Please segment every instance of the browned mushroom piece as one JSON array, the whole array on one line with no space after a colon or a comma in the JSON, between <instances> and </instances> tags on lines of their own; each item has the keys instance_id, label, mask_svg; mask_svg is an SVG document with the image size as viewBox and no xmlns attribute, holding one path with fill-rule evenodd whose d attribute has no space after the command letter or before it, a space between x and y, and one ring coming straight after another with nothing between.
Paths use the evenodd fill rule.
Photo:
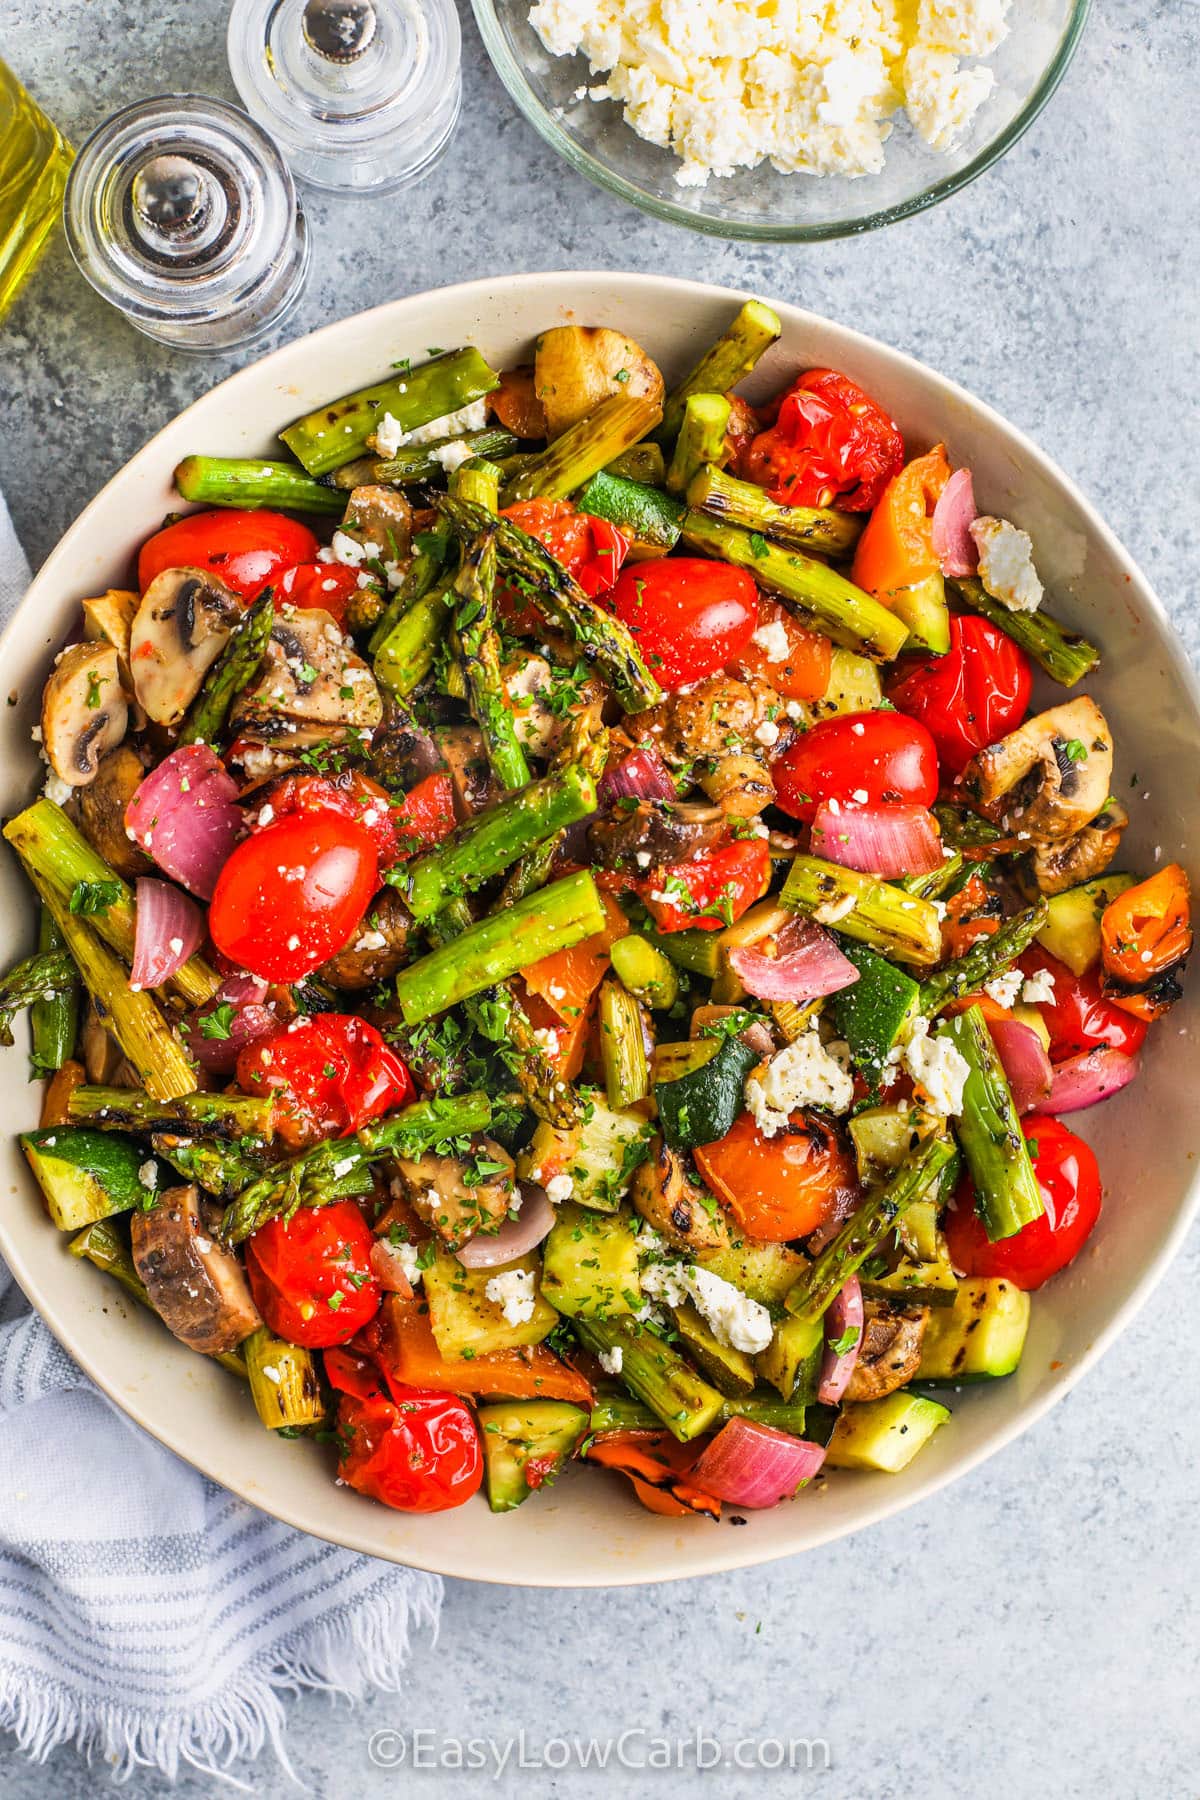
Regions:
<instances>
[{"instance_id":1,"label":"browned mushroom piece","mask_svg":"<svg viewBox=\"0 0 1200 1800\"><path fill-rule=\"evenodd\" d=\"M54 774L73 788L83 788L95 780L102 757L122 741L128 725L128 706L121 684L117 650L109 644L83 642L72 646L60 654L44 689L41 719L42 744Z\"/></svg>"},{"instance_id":2,"label":"browned mushroom piece","mask_svg":"<svg viewBox=\"0 0 1200 1800\"><path fill-rule=\"evenodd\" d=\"M80 1046L88 1081L94 1085L138 1090L142 1085L137 1072L122 1051L106 1025L93 1000L89 999L83 1014L80 1031Z\"/></svg>"},{"instance_id":3,"label":"browned mushroom piece","mask_svg":"<svg viewBox=\"0 0 1200 1800\"><path fill-rule=\"evenodd\" d=\"M486 754L482 734L476 726L461 725L444 728L437 732L437 742L452 782L456 816L460 823L469 819L499 797L500 792Z\"/></svg>"},{"instance_id":4,"label":"browned mushroom piece","mask_svg":"<svg viewBox=\"0 0 1200 1800\"><path fill-rule=\"evenodd\" d=\"M102 595L86 599L82 602L85 636L89 641L106 641L117 650L122 679L128 691L134 692L129 657L131 628L140 604L140 595L134 591L109 589Z\"/></svg>"},{"instance_id":5,"label":"browned mushroom piece","mask_svg":"<svg viewBox=\"0 0 1200 1800\"><path fill-rule=\"evenodd\" d=\"M166 1190L150 1210L135 1212L131 1218L131 1242L134 1264L147 1292L149 1302L175 1336L198 1352L215 1355L233 1350L262 1323L249 1289L244 1269L234 1254L217 1245L201 1215L199 1189L191 1184Z\"/></svg>"},{"instance_id":6,"label":"browned mushroom piece","mask_svg":"<svg viewBox=\"0 0 1200 1800\"><path fill-rule=\"evenodd\" d=\"M725 816L717 806L698 803L640 800L633 804L602 813L592 821L587 837L595 859L604 867L647 870L651 865L682 861L711 849L724 839L727 828Z\"/></svg>"},{"instance_id":7,"label":"browned mushroom piece","mask_svg":"<svg viewBox=\"0 0 1200 1800\"><path fill-rule=\"evenodd\" d=\"M92 846L117 874L131 881L154 870L155 866L125 831L125 810L146 773L141 757L129 744L123 744L105 754L100 761L95 781L80 791L75 804L78 824Z\"/></svg>"},{"instance_id":8,"label":"browned mushroom piece","mask_svg":"<svg viewBox=\"0 0 1200 1800\"><path fill-rule=\"evenodd\" d=\"M705 1035L706 1028L721 1024L723 1020L745 1014L745 1007L732 1005L699 1005L693 1009L689 1032L689 1039L697 1040ZM774 1055L777 1045L770 1026L764 1019L755 1019L743 1030L738 1033L738 1039L761 1058L768 1059Z\"/></svg>"},{"instance_id":9,"label":"browned mushroom piece","mask_svg":"<svg viewBox=\"0 0 1200 1800\"><path fill-rule=\"evenodd\" d=\"M885 1302L868 1298L864 1302L863 1342L844 1397L851 1402L881 1399L901 1388L915 1376L921 1359L922 1344L930 1310L926 1305L894 1311Z\"/></svg>"},{"instance_id":10,"label":"browned mushroom piece","mask_svg":"<svg viewBox=\"0 0 1200 1800\"><path fill-rule=\"evenodd\" d=\"M515 1165L505 1149L490 1138L474 1139L470 1153L462 1158L429 1153L415 1159L395 1158L395 1167L404 1196L416 1214L450 1249L457 1249L479 1230L497 1227L507 1215L515 1196ZM479 1176L479 1160L500 1166L497 1172Z\"/></svg>"},{"instance_id":11,"label":"browned mushroom piece","mask_svg":"<svg viewBox=\"0 0 1200 1800\"><path fill-rule=\"evenodd\" d=\"M1031 847L1073 836L1091 823L1106 807L1110 795L1113 763L1112 737L1102 712L1088 696L1083 696L1030 718L1002 740L980 751L962 774L963 787L982 813L1011 835L1030 840Z\"/></svg>"},{"instance_id":12,"label":"browned mushroom piece","mask_svg":"<svg viewBox=\"0 0 1200 1800\"><path fill-rule=\"evenodd\" d=\"M368 989L393 976L407 959L409 935L413 918L394 889L384 887L369 908L354 940L315 972L315 978L339 990L356 991Z\"/></svg>"},{"instance_id":13,"label":"browned mushroom piece","mask_svg":"<svg viewBox=\"0 0 1200 1800\"><path fill-rule=\"evenodd\" d=\"M686 690L670 694L658 705L626 720L626 729L636 741L653 744L671 769L691 771L699 787L728 814L753 817L774 799L773 785L759 750L758 731L769 726L768 709L778 703L773 695L747 682L723 674L709 677Z\"/></svg>"},{"instance_id":14,"label":"browned mushroom piece","mask_svg":"<svg viewBox=\"0 0 1200 1800\"><path fill-rule=\"evenodd\" d=\"M238 597L211 571L186 567L161 571L146 589L130 629L130 658L135 696L150 720L168 727L179 723L196 696L207 673L224 648L244 609Z\"/></svg>"},{"instance_id":15,"label":"browned mushroom piece","mask_svg":"<svg viewBox=\"0 0 1200 1800\"><path fill-rule=\"evenodd\" d=\"M298 609L288 606L280 612L273 627L259 675L236 701L231 719L240 732L263 742L286 747L315 742L342 742L349 732L373 732L383 718L383 701L371 670L343 635L331 615L319 608Z\"/></svg>"},{"instance_id":16,"label":"browned mushroom piece","mask_svg":"<svg viewBox=\"0 0 1200 1800\"><path fill-rule=\"evenodd\" d=\"M544 411L547 435L553 439L592 412L602 401L616 394L662 402L665 386L660 370L638 343L613 329L571 325L553 327L542 333L535 344L534 381L536 396Z\"/></svg>"},{"instance_id":17,"label":"browned mushroom piece","mask_svg":"<svg viewBox=\"0 0 1200 1800\"><path fill-rule=\"evenodd\" d=\"M1087 826L1069 838L1036 847L1031 859L1031 868L1037 891L1046 896L1057 894L1097 878L1108 869L1118 852L1123 832L1128 823L1128 815L1122 806L1114 801Z\"/></svg>"},{"instance_id":18,"label":"browned mushroom piece","mask_svg":"<svg viewBox=\"0 0 1200 1800\"><path fill-rule=\"evenodd\" d=\"M355 486L350 493L340 530L363 546L370 560L377 559L384 564L403 561L409 555L412 533L412 507L406 496L396 489L376 484Z\"/></svg>"},{"instance_id":19,"label":"browned mushroom piece","mask_svg":"<svg viewBox=\"0 0 1200 1800\"><path fill-rule=\"evenodd\" d=\"M650 1157L639 1166L633 1178L631 1197L634 1208L666 1241L682 1249L700 1252L730 1248L734 1238L726 1213L715 1198L689 1180L680 1157L670 1149L659 1135L652 1140Z\"/></svg>"}]
</instances>

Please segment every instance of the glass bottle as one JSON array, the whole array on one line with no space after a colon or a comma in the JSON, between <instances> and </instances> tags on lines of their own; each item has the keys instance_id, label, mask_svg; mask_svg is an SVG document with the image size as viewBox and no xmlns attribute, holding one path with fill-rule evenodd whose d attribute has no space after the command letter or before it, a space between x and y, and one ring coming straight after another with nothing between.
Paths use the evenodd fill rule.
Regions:
<instances>
[{"instance_id":1,"label":"glass bottle","mask_svg":"<svg viewBox=\"0 0 1200 1800\"><path fill-rule=\"evenodd\" d=\"M0 312L1 316L37 258L61 212L62 196L73 153L70 145L4 63L0 59Z\"/></svg>"},{"instance_id":2,"label":"glass bottle","mask_svg":"<svg viewBox=\"0 0 1200 1800\"><path fill-rule=\"evenodd\" d=\"M278 324L300 295L309 262L309 238L290 172L273 141L239 109L206 97L169 95L136 103L104 123L81 148L67 184L65 209L68 244L88 283L145 334L184 350L215 353L249 341Z\"/></svg>"},{"instance_id":3,"label":"glass bottle","mask_svg":"<svg viewBox=\"0 0 1200 1800\"><path fill-rule=\"evenodd\" d=\"M350 196L382 194L404 187L426 175L447 148L461 108L461 32L454 0L233 0L226 46L232 77L247 111L277 140L297 177L316 187Z\"/></svg>"}]
</instances>

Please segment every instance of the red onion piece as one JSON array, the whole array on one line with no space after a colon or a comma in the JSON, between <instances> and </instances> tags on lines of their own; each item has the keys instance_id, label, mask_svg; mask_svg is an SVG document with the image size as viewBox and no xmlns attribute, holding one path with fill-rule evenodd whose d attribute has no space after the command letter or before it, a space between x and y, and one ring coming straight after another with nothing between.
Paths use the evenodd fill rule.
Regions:
<instances>
[{"instance_id":1,"label":"red onion piece","mask_svg":"<svg viewBox=\"0 0 1200 1800\"><path fill-rule=\"evenodd\" d=\"M496 1233L478 1233L459 1249L456 1256L463 1266L471 1269L488 1268L510 1263L542 1242L554 1224L555 1210L541 1187L522 1183L522 1205L516 1218L507 1218Z\"/></svg>"},{"instance_id":2,"label":"red onion piece","mask_svg":"<svg viewBox=\"0 0 1200 1800\"><path fill-rule=\"evenodd\" d=\"M182 1032L190 1052L203 1068L213 1073L228 1074L234 1072L240 1050L279 1029L279 1019L273 1010L264 1004L269 985L257 977L239 972L225 977L212 1000L189 1014ZM226 1006L234 1008L231 1014L221 1014L221 1021L228 1031L228 1036L212 1037L204 1035L201 1023Z\"/></svg>"},{"instance_id":3,"label":"red onion piece","mask_svg":"<svg viewBox=\"0 0 1200 1800\"><path fill-rule=\"evenodd\" d=\"M975 574L978 567L978 551L969 529L977 515L972 476L969 470L960 468L951 475L936 505L932 518L932 547L944 575L962 577Z\"/></svg>"},{"instance_id":4,"label":"red onion piece","mask_svg":"<svg viewBox=\"0 0 1200 1800\"><path fill-rule=\"evenodd\" d=\"M814 816L811 840L813 853L839 865L886 879L902 876L929 873L941 867L944 860L943 846L935 818L925 807L905 803L839 804L835 812L831 803L821 801Z\"/></svg>"},{"instance_id":5,"label":"red onion piece","mask_svg":"<svg viewBox=\"0 0 1200 1800\"><path fill-rule=\"evenodd\" d=\"M125 812L126 833L170 876L204 900L211 900L221 870L245 828L241 810L236 804L238 788L215 752L208 745L192 744L174 750L142 780Z\"/></svg>"},{"instance_id":6,"label":"red onion piece","mask_svg":"<svg viewBox=\"0 0 1200 1800\"><path fill-rule=\"evenodd\" d=\"M830 1306L825 1319L825 1341L817 1399L824 1404L835 1405L841 1402L861 1351L865 1319L860 1279L855 1275L848 1280ZM853 1330L855 1336L853 1345L839 1353L832 1347Z\"/></svg>"},{"instance_id":7,"label":"red onion piece","mask_svg":"<svg viewBox=\"0 0 1200 1800\"><path fill-rule=\"evenodd\" d=\"M1051 1091L1054 1070L1040 1038L1031 1027L1015 1019L988 1020L988 1028L1008 1080L1017 1112L1023 1114L1035 1110Z\"/></svg>"},{"instance_id":8,"label":"red onion piece","mask_svg":"<svg viewBox=\"0 0 1200 1800\"><path fill-rule=\"evenodd\" d=\"M413 1295L413 1289L406 1270L401 1246L393 1245L387 1238L375 1238L369 1257L372 1272L383 1290L410 1299Z\"/></svg>"},{"instance_id":9,"label":"red onion piece","mask_svg":"<svg viewBox=\"0 0 1200 1800\"><path fill-rule=\"evenodd\" d=\"M769 1001L799 1001L813 999L839 991L859 980L859 971L841 951L831 933L807 918L797 917L785 924L774 939L778 954L773 959L752 947L732 948L728 953L728 962L751 995Z\"/></svg>"},{"instance_id":10,"label":"red onion piece","mask_svg":"<svg viewBox=\"0 0 1200 1800\"><path fill-rule=\"evenodd\" d=\"M156 988L171 977L198 949L205 936L204 916L193 900L168 882L142 877L137 880L135 889L136 909L134 949L129 984L133 990Z\"/></svg>"},{"instance_id":11,"label":"red onion piece","mask_svg":"<svg viewBox=\"0 0 1200 1800\"><path fill-rule=\"evenodd\" d=\"M642 746L630 753L614 768L607 770L598 785L598 805L603 808L622 798L654 800L673 800L678 797L675 784L663 759L652 746Z\"/></svg>"},{"instance_id":12,"label":"red onion piece","mask_svg":"<svg viewBox=\"0 0 1200 1800\"><path fill-rule=\"evenodd\" d=\"M1077 1055L1053 1067L1053 1077L1049 1094L1030 1109L1034 1115L1068 1113L1087 1108L1111 1097L1135 1079L1139 1068L1138 1055L1130 1056L1112 1046L1105 1045Z\"/></svg>"},{"instance_id":13,"label":"red onion piece","mask_svg":"<svg viewBox=\"0 0 1200 1800\"><path fill-rule=\"evenodd\" d=\"M730 1418L703 1451L687 1477L688 1483L725 1502L749 1509L767 1509L790 1497L821 1468L825 1454L824 1448L790 1434L740 1417Z\"/></svg>"}]
</instances>

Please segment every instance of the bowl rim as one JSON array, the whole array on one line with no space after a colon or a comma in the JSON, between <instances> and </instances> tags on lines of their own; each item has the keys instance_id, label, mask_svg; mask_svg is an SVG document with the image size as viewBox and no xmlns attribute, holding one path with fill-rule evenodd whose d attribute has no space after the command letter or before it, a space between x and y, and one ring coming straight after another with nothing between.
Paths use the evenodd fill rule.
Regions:
<instances>
[{"instance_id":1,"label":"bowl rim","mask_svg":"<svg viewBox=\"0 0 1200 1800\"><path fill-rule=\"evenodd\" d=\"M620 1564L572 1569L569 1580L538 1580L533 1572L518 1579L460 1568L434 1545L427 1555L395 1552L348 1509L345 1529L335 1532L314 1525L301 1504L291 1502L286 1484L267 1506L260 1486L248 1477L236 1482L213 1469L203 1444L168 1420L147 1418L154 1405L122 1391L85 1347L52 1277L43 1284L26 1262L0 1208L0 1252L25 1295L57 1340L119 1411L187 1463L261 1511L314 1537L361 1553L488 1585L585 1589L644 1585L721 1573L780 1560L852 1535L922 1501L978 1467L1035 1424L1082 1379L1143 1307L1169 1268L1200 1208L1200 1158L1174 1219L1138 1282L1079 1355L1063 1365L1013 1417L995 1427L983 1442L901 1492L882 1480L863 1487L864 1501L854 1519L824 1526L809 1514L802 1545L757 1548L752 1533L712 1533L711 1548L691 1552L682 1568L672 1558L672 1543L664 1533L660 1563L631 1570ZM291 340L232 373L172 417L106 481L49 553L0 636L0 660L9 651L19 615L33 605L86 538L92 518L111 501L111 490L141 466L153 466L160 439L211 396L266 382L303 350L307 358L336 336L349 336L366 321L440 298L495 300L499 293L547 283L546 308L555 306L552 283L618 285L625 291L640 289L668 303L672 295L735 303L760 296L748 290L668 276L605 270L526 272L477 279L390 300ZM1195 722L1200 724L1200 681L1155 590L1090 501L1053 459L1016 427L958 383L881 340L787 302L771 301L786 321L800 330L833 330L853 348L879 355L916 380L941 409L963 401L987 429L998 428L1039 471L1109 552L1117 554L1188 700ZM275 380L275 393L286 393L286 385Z\"/></svg>"},{"instance_id":2,"label":"bowl rim","mask_svg":"<svg viewBox=\"0 0 1200 1800\"><path fill-rule=\"evenodd\" d=\"M534 93L523 67L513 55L497 18L495 0L470 0L475 20L489 58L511 99L542 139L576 170L592 182L656 218L718 238L763 243L817 243L859 234L915 216L966 187L1014 147L1040 114L1067 72L1089 17L1091 0L1071 0L1071 12L1054 53L1035 86L1009 124L960 169L937 179L906 200L853 219L790 226L753 224L698 212L660 198L612 168L564 131Z\"/></svg>"}]
</instances>

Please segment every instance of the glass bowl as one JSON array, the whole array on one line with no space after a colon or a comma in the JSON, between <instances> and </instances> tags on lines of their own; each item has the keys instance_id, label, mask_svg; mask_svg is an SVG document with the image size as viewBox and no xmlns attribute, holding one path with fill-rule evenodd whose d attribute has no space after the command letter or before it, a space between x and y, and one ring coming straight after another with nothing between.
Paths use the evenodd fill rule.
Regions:
<instances>
[{"instance_id":1,"label":"glass bowl","mask_svg":"<svg viewBox=\"0 0 1200 1800\"><path fill-rule=\"evenodd\" d=\"M942 154L927 147L902 115L897 116L881 173L856 178L779 173L765 163L730 177L711 177L704 188L683 188L675 180L678 158L640 138L624 121L618 103L575 98L581 87L605 78L589 75L586 57L551 57L528 20L531 0L471 0L486 50L511 96L540 135L579 172L654 216L716 236L764 241L815 241L861 232L911 215L958 191L1005 153L1032 123L1060 82L1082 33L1090 0L1015 0L1008 38L987 62L997 81L958 147Z\"/></svg>"}]
</instances>

